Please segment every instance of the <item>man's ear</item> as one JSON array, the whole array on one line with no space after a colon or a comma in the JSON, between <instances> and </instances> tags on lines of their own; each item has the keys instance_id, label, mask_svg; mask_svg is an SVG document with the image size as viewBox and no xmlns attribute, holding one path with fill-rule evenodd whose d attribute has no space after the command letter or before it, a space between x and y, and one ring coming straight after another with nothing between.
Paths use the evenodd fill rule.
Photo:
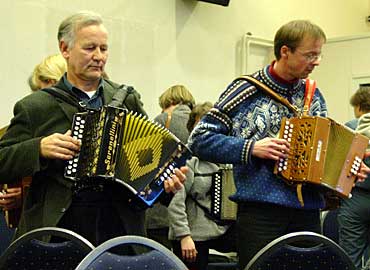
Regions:
<instances>
[{"instance_id":1,"label":"man's ear","mask_svg":"<svg viewBox=\"0 0 370 270\"><path fill-rule=\"evenodd\" d=\"M282 58L286 58L288 57L288 53L290 50L290 48L285 45L283 45L280 49L280 54Z\"/></svg>"},{"instance_id":2,"label":"man's ear","mask_svg":"<svg viewBox=\"0 0 370 270\"><path fill-rule=\"evenodd\" d=\"M65 59L68 59L69 57L69 51L68 46L63 40L59 42L59 48L62 55Z\"/></svg>"}]
</instances>

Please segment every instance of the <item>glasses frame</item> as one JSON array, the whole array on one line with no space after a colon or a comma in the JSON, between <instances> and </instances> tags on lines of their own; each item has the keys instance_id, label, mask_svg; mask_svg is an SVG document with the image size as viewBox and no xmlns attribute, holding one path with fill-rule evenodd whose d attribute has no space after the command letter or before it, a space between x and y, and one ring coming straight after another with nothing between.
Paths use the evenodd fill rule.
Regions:
<instances>
[{"instance_id":1,"label":"glasses frame","mask_svg":"<svg viewBox=\"0 0 370 270\"><path fill-rule=\"evenodd\" d=\"M296 52L301 55L305 58L307 62L312 63L318 61L320 62L322 60L323 56L320 52L320 54L310 53L306 53L302 52L297 49L294 49L294 52L290 47L290 50L294 53Z\"/></svg>"}]
</instances>

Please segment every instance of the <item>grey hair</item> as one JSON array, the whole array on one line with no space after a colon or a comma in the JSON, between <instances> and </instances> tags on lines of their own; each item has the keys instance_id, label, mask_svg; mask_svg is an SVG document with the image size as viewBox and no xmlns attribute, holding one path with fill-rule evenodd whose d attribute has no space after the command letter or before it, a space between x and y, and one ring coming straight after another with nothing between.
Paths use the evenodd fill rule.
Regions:
<instances>
[{"instance_id":1,"label":"grey hair","mask_svg":"<svg viewBox=\"0 0 370 270\"><path fill-rule=\"evenodd\" d=\"M100 25L104 23L100 14L90 11L81 11L68 17L62 21L59 27L58 32L57 39L58 37L58 42L64 41L70 49L74 46L76 32L82 28L92 25Z\"/></svg>"}]
</instances>

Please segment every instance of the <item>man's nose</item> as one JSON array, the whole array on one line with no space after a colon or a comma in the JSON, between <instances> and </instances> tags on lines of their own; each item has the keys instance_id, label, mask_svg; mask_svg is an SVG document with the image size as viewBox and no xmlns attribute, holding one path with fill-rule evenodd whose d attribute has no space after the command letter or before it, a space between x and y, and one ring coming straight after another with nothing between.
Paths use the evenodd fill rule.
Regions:
<instances>
[{"instance_id":1,"label":"man's nose","mask_svg":"<svg viewBox=\"0 0 370 270\"><path fill-rule=\"evenodd\" d=\"M100 48L96 48L93 54L93 59L96 60L101 60L103 57L103 53Z\"/></svg>"}]
</instances>

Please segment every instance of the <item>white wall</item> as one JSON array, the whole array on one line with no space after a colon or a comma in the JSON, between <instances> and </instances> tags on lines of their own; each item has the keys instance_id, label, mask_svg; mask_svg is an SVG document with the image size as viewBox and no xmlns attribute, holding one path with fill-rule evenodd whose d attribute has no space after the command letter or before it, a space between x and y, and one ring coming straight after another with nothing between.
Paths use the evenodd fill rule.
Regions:
<instances>
[{"instance_id":1,"label":"white wall","mask_svg":"<svg viewBox=\"0 0 370 270\"><path fill-rule=\"evenodd\" d=\"M17 100L29 93L26 81L33 68L44 56L57 52L56 31L61 20L75 11L86 9L97 11L103 15L110 34L110 57L107 70L113 80L133 85L141 92L146 109L153 118L159 111L157 100L160 93L172 84L183 83L191 89L198 101L210 100L215 101L221 91L241 70L241 40L246 31L271 40L275 32L280 25L292 19L307 18L322 26L329 37L337 37L369 32L369 25L364 21L369 12L369 0L310 0L305 1L279 0L231 0L229 8L193 0L112 0L108 1L84 0L1 0L0 27L2 39L0 55L2 62L0 66L0 126L6 125L12 115L12 107Z\"/></svg>"},{"instance_id":2,"label":"white wall","mask_svg":"<svg viewBox=\"0 0 370 270\"><path fill-rule=\"evenodd\" d=\"M330 116L337 121L343 123L354 118L353 109L349 102L350 98L358 88L360 83L370 83L370 34L365 35L344 37L329 40L323 47L323 59L319 68L313 73L312 77L316 79L324 95L327 100Z\"/></svg>"}]
</instances>

